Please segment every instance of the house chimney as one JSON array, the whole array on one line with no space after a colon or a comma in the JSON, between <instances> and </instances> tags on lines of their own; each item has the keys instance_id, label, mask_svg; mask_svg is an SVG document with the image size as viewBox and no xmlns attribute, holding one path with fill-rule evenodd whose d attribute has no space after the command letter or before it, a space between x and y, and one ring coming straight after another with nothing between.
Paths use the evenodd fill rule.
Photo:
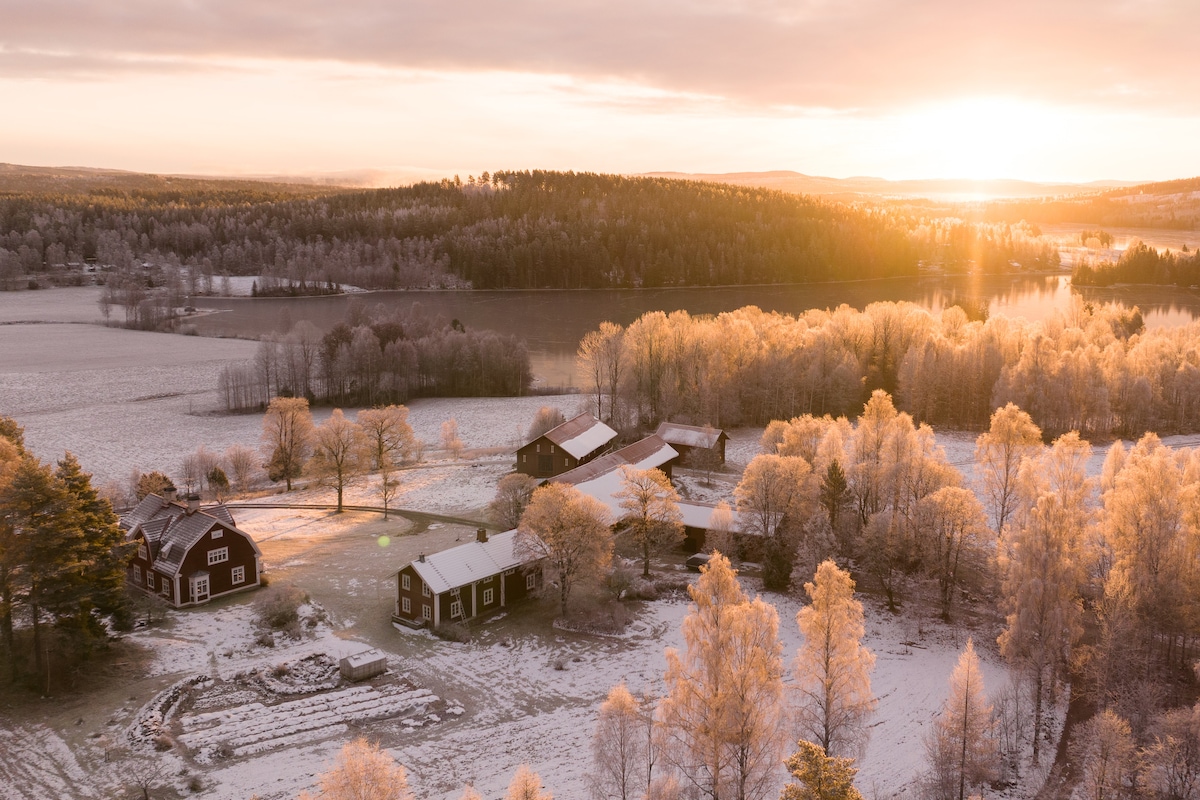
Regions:
<instances>
[{"instance_id":1,"label":"house chimney","mask_svg":"<svg viewBox=\"0 0 1200 800\"><path fill-rule=\"evenodd\" d=\"M487 543L488 539L488 535L485 528L477 528L477 542L482 543Z\"/></svg>"},{"instance_id":2,"label":"house chimney","mask_svg":"<svg viewBox=\"0 0 1200 800\"><path fill-rule=\"evenodd\" d=\"M200 495L193 493L187 496L187 513L191 514L199 510L200 506Z\"/></svg>"},{"instance_id":3,"label":"house chimney","mask_svg":"<svg viewBox=\"0 0 1200 800\"><path fill-rule=\"evenodd\" d=\"M426 559L426 557L424 553L420 553L418 557L418 561L423 563Z\"/></svg>"},{"instance_id":4,"label":"house chimney","mask_svg":"<svg viewBox=\"0 0 1200 800\"><path fill-rule=\"evenodd\" d=\"M176 486L168 484L163 490L163 497L166 503L174 502L176 498Z\"/></svg>"}]
</instances>

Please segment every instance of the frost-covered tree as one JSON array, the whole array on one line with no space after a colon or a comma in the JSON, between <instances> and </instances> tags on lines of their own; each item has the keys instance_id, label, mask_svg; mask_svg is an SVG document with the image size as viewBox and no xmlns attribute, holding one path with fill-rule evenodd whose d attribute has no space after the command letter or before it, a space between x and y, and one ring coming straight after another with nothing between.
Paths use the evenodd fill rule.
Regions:
<instances>
[{"instance_id":1,"label":"frost-covered tree","mask_svg":"<svg viewBox=\"0 0 1200 800\"><path fill-rule=\"evenodd\" d=\"M361 428L353 421L346 419L341 409L334 409L329 418L315 429L313 437L313 453L311 459L311 471L322 480L335 488L337 496L337 512L342 513L344 490L349 482L362 471L368 458L368 443Z\"/></svg>"},{"instance_id":2,"label":"frost-covered tree","mask_svg":"<svg viewBox=\"0 0 1200 800\"><path fill-rule=\"evenodd\" d=\"M801 457L760 454L749 463L735 491L738 513L745 531L762 536L764 551L764 588L783 591L787 589L800 536L801 522L809 516L814 505L815 485L810 465Z\"/></svg>"},{"instance_id":3,"label":"frost-covered tree","mask_svg":"<svg viewBox=\"0 0 1200 800\"><path fill-rule=\"evenodd\" d=\"M954 597L968 582L969 577L979 578L983 571L990 537L982 507L973 492L962 488L946 486L923 498L919 503L918 514L922 524L924 542L928 551L925 559L927 572L935 577L938 583L943 620L949 620Z\"/></svg>"},{"instance_id":4,"label":"frost-covered tree","mask_svg":"<svg viewBox=\"0 0 1200 800\"><path fill-rule=\"evenodd\" d=\"M827 755L820 745L801 739L798 743L798 749L786 762L787 769L796 780L784 787L779 800L862 800L862 796L852 784L858 769L853 767L853 759Z\"/></svg>"},{"instance_id":5,"label":"frost-covered tree","mask_svg":"<svg viewBox=\"0 0 1200 800\"><path fill-rule=\"evenodd\" d=\"M830 756L857 755L865 742L867 721L877 706L869 681L876 657L861 643L864 632L863 606L854 597L854 582L847 571L842 570L830 559L818 566L813 582L804 584L811 603L798 612L796 620L805 641L798 651L794 667L799 700L797 714L801 737L820 746Z\"/></svg>"},{"instance_id":6,"label":"frost-covered tree","mask_svg":"<svg viewBox=\"0 0 1200 800\"><path fill-rule=\"evenodd\" d=\"M538 480L522 473L513 472L502 477L498 483L496 494L488 506L488 516L496 524L504 530L515 528L519 525L521 517L529 503L534 491L538 486Z\"/></svg>"},{"instance_id":7,"label":"frost-covered tree","mask_svg":"<svg viewBox=\"0 0 1200 800\"><path fill-rule=\"evenodd\" d=\"M592 750L593 759L592 784L595 797L607 800L637 800L645 794L650 783L649 750L654 744L649 740L652 730L646 723L641 705L622 682L611 689L599 710L599 717L593 737Z\"/></svg>"},{"instance_id":8,"label":"frost-covered tree","mask_svg":"<svg viewBox=\"0 0 1200 800\"><path fill-rule=\"evenodd\" d=\"M255 478L258 473L261 460L256 452L251 448L238 444L234 444L227 448L223 456L226 473L231 479L234 490L240 493L245 492Z\"/></svg>"},{"instance_id":9,"label":"frost-covered tree","mask_svg":"<svg viewBox=\"0 0 1200 800\"><path fill-rule=\"evenodd\" d=\"M623 330L621 326L606 321L601 323L598 330L589 332L580 342L577 358L583 373L588 376L595 399L597 418L611 422L616 419L618 392L624 376L627 360L623 342ZM609 399L608 414L604 409L603 399L606 394Z\"/></svg>"},{"instance_id":10,"label":"frost-covered tree","mask_svg":"<svg viewBox=\"0 0 1200 800\"><path fill-rule=\"evenodd\" d=\"M550 406L543 406L537 412L526 434L526 441L530 442L567 421L560 409Z\"/></svg>"},{"instance_id":11,"label":"frost-covered tree","mask_svg":"<svg viewBox=\"0 0 1200 800\"><path fill-rule=\"evenodd\" d=\"M694 604L683 623L684 652L667 649L666 695L660 703L660 715L667 737L666 755L688 786L711 800L762 800L774 787L783 753L782 660L776 609L759 598L748 600L726 558L715 552L697 583L688 588Z\"/></svg>"},{"instance_id":12,"label":"frost-covered tree","mask_svg":"<svg viewBox=\"0 0 1200 800\"><path fill-rule=\"evenodd\" d=\"M441 442L443 449L450 453L452 458L457 459L460 457L464 448L464 444L460 437L458 423L453 417L442 423L441 430Z\"/></svg>"},{"instance_id":13,"label":"frost-covered tree","mask_svg":"<svg viewBox=\"0 0 1200 800\"><path fill-rule=\"evenodd\" d=\"M528 764L521 764L514 775L505 794L505 800L552 800L552 794L544 790L541 779L538 773L532 770Z\"/></svg>"},{"instance_id":14,"label":"frost-covered tree","mask_svg":"<svg viewBox=\"0 0 1200 800\"><path fill-rule=\"evenodd\" d=\"M1105 710L1088 721L1073 738L1076 743L1072 761L1081 765L1080 796L1086 800L1115 800L1129 795L1136 766L1136 747L1128 723L1111 710Z\"/></svg>"},{"instance_id":15,"label":"frost-covered tree","mask_svg":"<svg viewBox=\"0 0 1200 800\"><path fill-rule=\"evenodd\" d=\"M998 536L1003 534L1004 527L1013 511L1018 497L1017 477L1022 461L1036 456L1042 447L1041 432L1027 413L1011 402L992 413L989 429L976 439L975 459L981 479L985 501L995 525L994 530Z\"/></svg>"},{"instance_id":16,"label":"frost-covered tree","mask_svg":"<svg viewBox=\"0 0 1200 800\"><path fill-rule=\"evenodd\" d=\"M271 400L263 419L262 451L267 460L269 478L273 481L285 480L287 491L291 491L294 479L300 476L311 451L313 434L313 422L307 399L301 398L290 398L276 397Z\"/></svg>"},{"instance_id":17,"label":"frost-covered tree","mask_svg":"<svg viewBox=\"0 0 1200 800\"><path fill-rule=\"evenodd\" d=\"M990 779L995 768L996 748L991 729L991 707L987 702L979 662L970 638L951 676L949 696L926 741L927 756L931 769L927 777L928 794L938 800L967 800L967 788Z\"/></svg>"},{"instance_id":18,"label":"frost-covered tree","mask_svg":"<svg viewBox=\"0 0 1200 800\"><path fill-rule=\"evenodd\" d=\"M641 470L625 464L620 470L621 487L613 496L624 513L617 522L642 552L643 577L650 577L650 554L681 543L685 533L678 505L679 496L664 473L657 469Z\"/></svg>"},{"instance_id":19,"label":"frost-covered tree","mask_svg":"<svg viewBox=\"0 0 1200 800\"><path fill-rule=\"evenodd\" d=\"M413 800L413 795L408 786L406 770L385 751L362 737L346 744L342 749L332 769L318 776L318 792L315 796L303 791L299 800Z\"/></svg>"},{"instance_id":20,"label":"frost-covered tree","mask_svg":"<svg viewBox=\"0 0 1200 800\"><path fill-rule=\"evenodd\" d=\"M579 580L599 579L611 561L613 546L608 509L599 501L582 493L570 484L550 483L535 490L521 519L514 546L519 552L536 557L545 558L556 574L559 585L561 612L565 616L571 591Z\"/></svg>"},{"instance_id":21,"label":"frost-covered tree","mask_svg":"<svg viewBox=\"0 0 1200 800\"><path fill-rule=\"evenodd\" d=\"M386 458L394 465L399 465L408 459L413 447L414 433L408 421L408 408L403 405L389 405L382 407L360 410L356 416L356 421L360 427L367 442L367 449L370 455L370 468L377 470Z\"/></svg>"}]
</instances>

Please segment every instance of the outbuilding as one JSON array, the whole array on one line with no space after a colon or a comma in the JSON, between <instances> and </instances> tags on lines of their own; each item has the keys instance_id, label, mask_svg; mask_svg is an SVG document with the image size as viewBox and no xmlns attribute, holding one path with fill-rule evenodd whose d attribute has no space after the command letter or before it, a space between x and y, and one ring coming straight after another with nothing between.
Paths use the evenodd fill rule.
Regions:
<instances>
[{"instance_id":1,"label":"outbuilding","mask_svg":"<svg viewBox=\"0 0 1200 800\"><path fill-rule=\"evenodd\" d=\"M579 415L556 427L519 448L516 454L516 471L537 478L549 478L587 463L604 453L617 436L617 432L588 413Z\"/></svg>"}]
</instances>

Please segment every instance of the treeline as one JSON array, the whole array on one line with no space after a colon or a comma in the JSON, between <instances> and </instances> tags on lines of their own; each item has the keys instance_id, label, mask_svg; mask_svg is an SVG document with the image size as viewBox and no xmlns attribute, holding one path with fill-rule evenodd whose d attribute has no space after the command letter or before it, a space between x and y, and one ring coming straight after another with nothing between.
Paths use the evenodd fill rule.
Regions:
<instances>
[{"instance_id":1,"label":"treeline","mask_svg":"<svg viewBox=\"0 0 1200 800\"><path fill-rule=\"evenodd\" d=\"M844 305L832 311L814 309L794 317L749 307L711 317L693 317L685 312L648 312L626 328L606 323L581 340L579 362L599 416L622 428L645 427L666 419L724 426L761 423L806 414L854 415L875 388L895 394L899 407L923 422L952 428L983 429L994 409L1011 401L1027 410L1049 437L1075 429L1089 436L1137 436L1148 430L1200 431L1200 325L1146 331L1136 306L1078 304L1042 323L998 316L974 322L957 306L935 314L911 303L879 302L859 311Z\"/></svg>"},{"instance_id":2,"label":"treeline","mask_svg":"<svg viewBox=\"0 0 1200 800\"><path fill-rule=\"evenodd\" d=\"M409 310L396 312L352 310L325 335L308 321L297 322L287 334L264 336L253 361L226 366L221 372L218 389L226 410L263 409L273 397L303 397L314 403L367 406L385 405L423 396L518 396L524 394L532 379L526 343L512 336L468 329L457 321L426 313L415 303Z\"/></svg>"},{"instance_id":3,"label":"treeline","mask_svg":"<svg viewBox=\"0 0 1200 800\"><path fill-rule=\"evenodd\" d=\"M372 288L454 285L465 280L476 288L577 288L794 282L916 274L917 255L904 229L886 213L855 209L772 191L664 179L537 171L484 173L482 177L374 191L329 191L298 197L295 193L197 188L168 191L92 191L76 194L12 194L0 197L0 287L22 274L37 275L70 263L122 266L146 263L186 265L210 284L215 276L262 274L293 283L343 283Z\"/></svg>"},{"instance_id":4,"label":"treeline","mask_svg":"<svg viewBox=\"0 0 1200 800\"><path fill-rule=\"evenodd\" d=\"M109 501L101 498L75 458L69 453L52 468L24 448L23 431L12 419L0 417L0 652L7 682L25 681L46 696L73 685L78 676L76 668L107 640L107 625L126 627L131 622L125 594L125 567L129 550Z\"/></svg>"},{"instance_id":5,"label":"treeline","mask_svg":"<svg viewBox=\"0 0 1200 800\"><path fill-rule=\"evenodd\" d=\"M1176 254L1167 249L1162 252L1139 241L1135 241L1128 246L1116 263L1089 264L1085 262L1076 266L1072 275L1072 284L1078 286L1110 286L1119 283L1170 285L1185 287L1200 285L1200 253L1188 253L1186 245L1182 253Z\"/></svg>"},{"instance_id":6,"label":"treeline","mask_svg":"<svg viewBox=\"0 0 1200 800\"><path fill-rule=\"evenodd\" d=\"M986 274L1002 274L1025 271L1041 272L1059 270L1061 263L1057 245L1042 239L1040 229L1023 221L1013 224L972 221L961 218L955 208L923 208L910 204L891 206L899 224L907 230L923 267L939 269L950 274L964 274L970 272L982 272Z\"/></svg>"},{"instance_id":7,"label":"treeline","mask_svg":"<svg viewBox=\"0 0 1200 800\"><path fill-rule=\"evenodd\" d=\"M1200 178L1190 178L1062 198L1045 198L997 201L986 204L982 213L982 219L995 222L1025 220L1047 224L1058 223L1080 223L1113 227L1137 227L1194 230L1200 227L1200 200L1194 194L1200 187Z\"/></svg>"}]
</instances>

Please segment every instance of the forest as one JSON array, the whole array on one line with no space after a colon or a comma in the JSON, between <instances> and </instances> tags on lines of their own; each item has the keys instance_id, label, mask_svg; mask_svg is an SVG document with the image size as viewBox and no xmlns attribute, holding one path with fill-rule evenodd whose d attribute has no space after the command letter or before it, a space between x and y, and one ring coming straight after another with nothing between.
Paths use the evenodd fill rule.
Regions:
<instances>
[{"instance_id":1,"label":"forest","mask_svg":"<svg viewBox=\"0 0 1200 800\"><path fill-rule=\"evenodd\" d=\"M315 403L368 406L404 402L414 397L515 396L525 394L532 379L526 344L515 337L468 329L459 322L424 312L417 303L407 310L389 312L379 309L369 312L355 305L343 320L324 335L306 319L295 323L287 333L268 335L260 343L254 362L227 365L220 374L218 391L226 411L264 409L273 397L303 397Z\"/></svg>"},{"instance_id":2,"label":"forest","mask_svg":"<svg viewBox=\"0 0 1200 800\"><path fill-rule=\"evenodd\" d=\"M1141 242L1133 242L1124 250L1116 263L1080 263L1073 270L1071 283L1075 286L1110 286L1120 283L1170 285L1185 287L1200 285L1200 253L1188 253L1187 245L1178 255L1168 250L1161 252Z\"/></svg>"},{"instance_id":3,"label":"forest","mask_svg":"<svg viewBox=\"0 0 1200 800\"><path fill-rule=\"evenodd\" d=\"M711 317L693 317L684 311L647 313L626 327L605 323L582 340L579 352L581 371L599 416L622 429L651 425L666 419L727 427L811 414L855 415L876 388L895 395L898 406L920 422L958 429L983 429L993 410L1011 401L1027 411L1050 439L1074 429L1088 436L1140 436L1144 431L1189 432L1200 430L1200 330L1196 325L1145 331L1139 309L1079 302L1043 323L997 316L974 321L957 305L936 313L909 303L878 302L859 311L848 306L790 316L749 307Z\"/></svg>"},{"instance_id":4,"label":"forest","mask_svg":"<svg viewBox=\"0 0 1200 800\"><path fill-rule=\"evenodd\" d=\"M583 173L503 172L384 190L249 187L244 183L197 182L139 188L102 188L86 184L75 190L0 192L0 290L91 280L81 267L94 264L96 279L114 282L113 304L137 305L148 291L174 285L177 295L219 292L221 276L261 275L263 291L317 293L339 283L370 289L423 288L595 288L763 284L914 276L921 264L957 272L975 268L991 272L1057 268L1057 251L1020 224L977 225L958 218L954 209L895 213L880 205L845 205L775 191L690 181Z\"/></svg>"},{"instance_id":5,"label":"forest","mask_svg":"<svg viewBox=\"0 0 1200 800\"><path fill-rule=\"evenodd\" d=\"M1026 220L1032 223L1082 223L1112 227L1132 227L1195 230L1200 228L1200 198L1195 194L1200 187L1200 178L1189 178L1097 192L1092 192L1069 197L1054 197L1025 200L1002 200L989 203L976 216L990 222Z\"/></svg>"}]
</instances>

